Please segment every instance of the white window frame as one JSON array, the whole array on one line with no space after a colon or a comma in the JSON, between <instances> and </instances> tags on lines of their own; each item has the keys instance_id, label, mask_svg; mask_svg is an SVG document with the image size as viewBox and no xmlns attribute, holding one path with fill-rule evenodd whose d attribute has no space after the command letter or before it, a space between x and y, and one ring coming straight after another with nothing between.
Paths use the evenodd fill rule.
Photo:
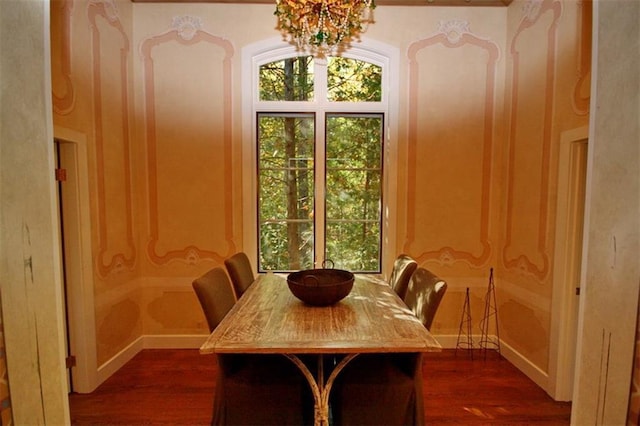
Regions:
<instances>
[{"instance_id":1,"label":"white window frame","mask_svg":"<svg viewBox=\"0 0 640 426\"><path fill-rule=\"evenodd\" d=\"M257 112L282 111L282 102L267 102L259 100L259 67L264 64L302 54L293 46L284 42L278 37L247 45L242 50L242 183L243 216L242 220L243 248L254 264L257 259L257 143ZM377 103L375 108L368 107L367 112L383 112L385 118L383 168L384 172L382 192L383 196L382 215L381 268L385 277L395 256L396 238L397 171L398 157L397 147L398 123L399 53L397 48L376 41L364 39L350 48L341 56L373 63L382 67L382 101ZM314 102L289 102L292 112L310 112L337 113L362 112L361 103L329 102L324 99L326 84L322 88L314 87ZM316 138L324 134L324 120L316 120ZM316 244L318 261L324 256L324 246ZM318 164L316 170L317 176L324 176L324 164ZM316 152L317 158L324 158L324 147L322 152ZM317 200L323 200L325 195L319 192ZM324 226L324 222L317 221L315 226ZM317 81L321 86L323 81ZM325 146L320 142L319 147Z\"/></svg>"}]
</instances>

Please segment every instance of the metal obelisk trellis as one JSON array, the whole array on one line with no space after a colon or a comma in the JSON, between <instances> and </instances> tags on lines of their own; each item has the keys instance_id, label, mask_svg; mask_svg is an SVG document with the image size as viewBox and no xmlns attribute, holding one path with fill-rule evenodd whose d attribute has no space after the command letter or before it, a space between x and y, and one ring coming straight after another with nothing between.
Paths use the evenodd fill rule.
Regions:
<instances>
[{"instance_id":1,"label":"metal obelisk trellis","mask_svg":"<svg viewBox=\"0 0 640 426\"><path fill-rule=\"evenodd\" d=\"M469 289L467 286L466 290L466 294L460 323L458 336L456 346L456 355L458 350L459 349L463 349L468 350L471 355L472 360L473 358L473 351L472 326L470 306Z\"/></svg>"},{"instance_id":2,"label":"metal obelisk trellis","mask_svg":"<svg viewBox=\"0 0 640 426\"><path fill-rule=\"evenodd\" d=\"M486 351L489 349L497 350L498 354L500 354L500 343L497 306L496 300L494 280L493 279L493 267L490 270L489 284L485 298L485 304L484 315L481 324L481 338L479 344L480 349L483 349L485 358L486 358ZM492 317L495 321L495 341L489 337L489 331Z\"/></svg>"}]
</instances>

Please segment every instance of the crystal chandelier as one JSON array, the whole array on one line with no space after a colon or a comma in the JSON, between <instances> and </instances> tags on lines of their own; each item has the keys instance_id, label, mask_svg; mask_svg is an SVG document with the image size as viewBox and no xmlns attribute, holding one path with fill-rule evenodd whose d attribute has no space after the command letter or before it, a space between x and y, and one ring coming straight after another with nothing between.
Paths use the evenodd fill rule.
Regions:
<instances>
[{"instance_id":1,"label":"crystal chandelier","mask_svg":"<svg viewBox=\"0 0 640 426\"><path fill-rule=\"evenodd\" d=\"M289 41L297 45L298 49L323 57L327 53L336 53L348 47L353 38L357 38L364 30L368 24L373 22L373 16L372 11L375 7L375 0L276 0L276 9L274 13L278 18L278 29L282 31L284 35L289 37Z\"/></svg>"}]
</instances>

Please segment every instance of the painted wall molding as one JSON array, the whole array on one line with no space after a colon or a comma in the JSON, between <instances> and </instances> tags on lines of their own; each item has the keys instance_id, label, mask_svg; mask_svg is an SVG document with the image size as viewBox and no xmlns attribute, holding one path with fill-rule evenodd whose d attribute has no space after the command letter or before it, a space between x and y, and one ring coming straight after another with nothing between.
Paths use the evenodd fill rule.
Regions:
<instances>
[{"instance_id":1,"label":"painted wall molding","mask_svg":"<svg viewBox=\"0 0 640 426\"><path fill-rule=\"evenodd\" d=\"M231 171L232 157L232 61L235 50L229 41L204 30L202 19L195 16L182 15L174 17L169 29L157 35L146 38L141 42L139 51L143 62L145 133L147 162L149 241L146 249L148 258L156 265L163 265L173 261L177 261L188 264L196 264L206 259L221 262L236 251L236 246L233 240L233 191ZM213 190L207 203L220 204L216 207L224 212L224 220L221 226L221 233L226 246L209 247L185 241L184 247L176 238L164 241L160 221L172 214L176 222L189 221L190 218L169 211L170 206L160 200L163 172L161 164L162 156L170 155L162 144L159 118L159 94L156 90L156 74L159 70L158 59L152 55L156 50L177 43L179 49L202 44L216 51L220 51L222 58L217 66L222 79L221 84L223 88L218 106L222 111L220 139L222 148L220 164L212 162L211 169L218 169L222 175L222 190ZM199 154L209 156L213 161L218 157L217 148L211 140L211 145L200 149ZM194 209L203 208L204 202L190 206ZM180 175L175 175L171 177L177 183L180 179Z\"/></svg>"},{"instance_id":2,"label":"painted wall molding","mask_svg":"<svg viewBox=\"0 0 640 426\"><path fill-rule=\"evenodd\" d=\"M421 262L432 260L444 265L450 265L456 262L462 262L477 268L486 266L492 255L490 231L492 160L495 126L496 79L500 50L496 43L472 33L468 22L461 20L440 21L435 34L411 44L408 49L409 71L409 92L408 167L409 171L407 195L407 234L403 250ZM418 163L418 157L424 157L420 150L429 148L429 136L425 134L423 115L428 115L428 105L420 105L418 97L422 85L427 85L421 78L421 60L419 56L428 53L430 49L442 49L453 49L465 48L480 52L486 56L485 62L477 64L479 74L484 76L484 92L481 101L484 112L482 120L475 124L483 129L476 140L466 141L468 147L475 148L474 144L480 144L479 152L475 154L480 165L478 173L474 178L477 184L468 200L475 197L479 202L475 205L466 205L449 200L432 206L435 211L448 208L447 212L462 216L465 209L479 212L478 216L472 219L472 236L457 246L438 246L439 242L433 242L420 235L420 215L429 215L420 204L423 194L431 189L429 184L421 186L419 182L426 182L425 176L419 176L420 172L427 173ZM439 146L441 150L452 149L451 159L456 157L453 153L462 148Z\"/></svg>"},{"instance_id":3,"label":"painted wall molding","mask_svg":"<svg viewBox=\"0 0 640 426\"><path fill-rule=\"evenodd\" d=\"M510 53L513 68L512 73L510 107L511 113L507 144L508 148L505 238L502 251L502 261L506 269L519 275L534 277L537 281L543 281L548 277L550 270L549 250L547 236L549 221L550 181L551 175L550 166L556 61L556 31L562 8L560 2L551 0L528 2L519 26L511 42ZM539 31L537 21L548 17L549 21L546 30L546 44L542 45L540 54L546 55L546 61L536 70L535 81L530 81L534 71L527 68L526 61L529 57L539 63L536 52L521 52L518 47L519 40L533 30ZM536 115L535 107L541 110L540 121L524 120L525 111L528 117ZM516 170L530 170L527 175L516 176ZM534 86L542 88L531 95L530 88ZM539 193L529 190L534 183ZM531 246L535 247L536 253L529 252ZM534 159L539 159L537 164L530 165ZM527 104L521 104L526 98ZM521 207L517 212L515 206Z\"/></svg>"}]
</instances>

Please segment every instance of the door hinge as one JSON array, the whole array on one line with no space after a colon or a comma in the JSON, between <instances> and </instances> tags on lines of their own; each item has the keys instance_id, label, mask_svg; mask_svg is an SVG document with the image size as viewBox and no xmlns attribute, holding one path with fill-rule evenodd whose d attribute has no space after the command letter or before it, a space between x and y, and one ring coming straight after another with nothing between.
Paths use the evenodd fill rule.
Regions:
<instances>
[{"instance_id":1,"label":"door hinge","mask_svg":"<svg viewBox=\"0 0 640 426\"><path fill-rule=\"evenodd\" d=\"M69 356L65 358L66 368L68 369L76 366L76 357L74 356Z\"/></svg>"},{"instance_id":2,"label":"door hinge","mask_svg":"<svg viewBox=\"0 0 640 426\"><path fill-rule=\"evenodd\" d=\"M580 287L576 287L575 292L576 295L580 295Z\"/></svg>"},{"instance_id":3,"label":"door hinge","mask_svg":"<svg viewBox=\"0 0 640 426\"><path fill-rule=\"evenodd\" d=\"M63 182L65 182L67 178L67 173L66 169L62 168L58 168L60 169L55 169L55 175L56 181Z\"/></svg>"}]
</instances>

